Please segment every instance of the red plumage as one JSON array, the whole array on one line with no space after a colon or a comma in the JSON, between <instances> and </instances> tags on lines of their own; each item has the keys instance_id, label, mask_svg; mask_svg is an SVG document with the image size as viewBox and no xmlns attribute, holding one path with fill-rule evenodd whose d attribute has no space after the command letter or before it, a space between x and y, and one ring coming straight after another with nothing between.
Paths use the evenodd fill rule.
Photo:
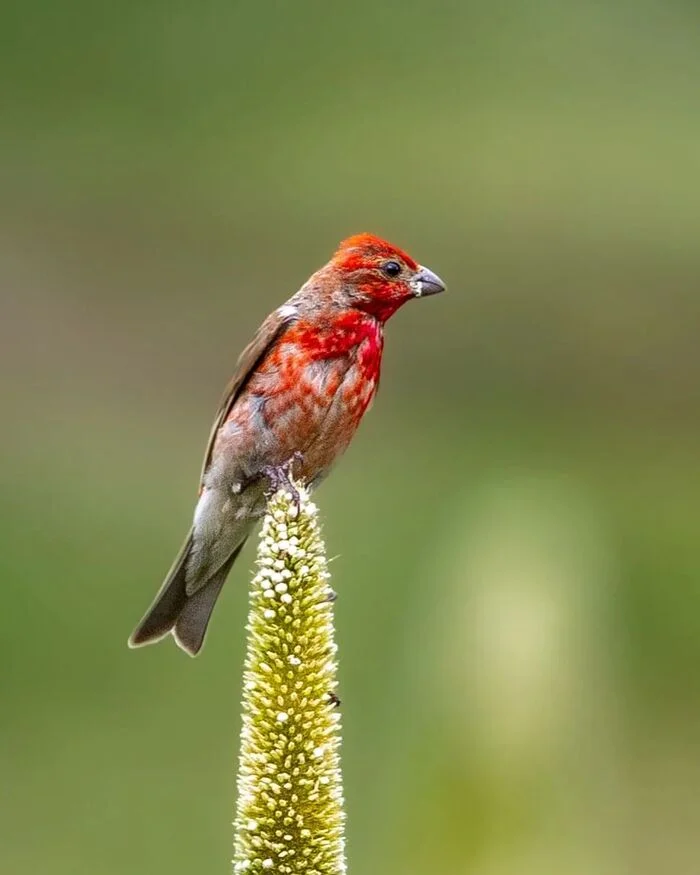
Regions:
<instances>
[{"instance_id":1,"label":"red plumage","mask_svg":"<svg viewBox=\"0 0 700 875\"><path fill-rule=\"evenodd\" d=\"M283 465L297 453L302 455L294 473L313 488L325 477L335 460L347 447L378 388L386 320L409 299L436 293L445 289L438 277L395 246L371 234L360 234L343 241L331 260L311 277L298 292L268 317L241 356L214 423L205 456L193 526L156 599L130 639L131 647L151 643L172 632L177 642L193 656L200 650L213 606L232 565L265 506L266 469Z\"/></svg>"}]
</instances>

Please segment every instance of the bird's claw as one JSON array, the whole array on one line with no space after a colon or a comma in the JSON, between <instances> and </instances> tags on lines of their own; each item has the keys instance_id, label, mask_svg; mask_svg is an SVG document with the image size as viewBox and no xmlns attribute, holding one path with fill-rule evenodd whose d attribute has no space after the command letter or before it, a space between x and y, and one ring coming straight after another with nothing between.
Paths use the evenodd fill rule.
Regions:
<instances>
[{"instance_id":1,"label":"bird's claw","mask_svg":"<svg viewBox=\"0 0 700 875\"><path fill-rule=\"evenodd\" d=\"M301 463L303 460L303 454L299 451L295 451L291 457L285 462L280 465L273 465L262 467L262 474L269 480L269 486L266 492L267 497L269 498L283 488L291 494L292 499L298 510L300 505L300 495L293 481L293 468L295 463Z\"/></svg>"}]
</instances>

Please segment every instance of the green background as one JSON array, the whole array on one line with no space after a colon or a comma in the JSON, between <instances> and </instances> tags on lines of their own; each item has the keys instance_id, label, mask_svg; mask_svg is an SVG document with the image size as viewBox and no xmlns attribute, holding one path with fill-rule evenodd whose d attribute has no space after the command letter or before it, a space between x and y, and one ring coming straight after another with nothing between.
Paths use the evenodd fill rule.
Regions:
<instances>
[{"instance_id":1,"label":"green background","mask_svg":"<svg viewBox=\"0 0 700 875\"><path fill-rule=\"evenodd\" d=\"M448 294L407 306L389 325L381 392L352 449L318 494L336 587L350 872L389 875L692 875L700 857L700 343L700 50L700 7L686 0L428 2L52 2L13 2L0 8L0 585L0 870L4 873L221 873L229 870L250 547L220 601L204 654L192 662L170 643L130 653L125 640L155 592L188 527L209 423L238 353L267 312L285 300L349 233L370 229L393 240L448 281Z\"/></svg>"}]
</instances>

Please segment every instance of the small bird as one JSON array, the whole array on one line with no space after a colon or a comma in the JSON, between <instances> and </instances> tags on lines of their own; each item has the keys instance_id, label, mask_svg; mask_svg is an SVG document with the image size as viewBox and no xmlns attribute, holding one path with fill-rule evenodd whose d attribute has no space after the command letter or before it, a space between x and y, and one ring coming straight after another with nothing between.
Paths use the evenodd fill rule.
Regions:
<instances>
[{"instance_id":1,"label":"small bird","mask_svg":"<svg viewBox=\"0 0 700 875\"><path fill-rule=\"evenodd\" d=\"M129 639L130 648L156 642L171 632L180 647L194 657L201 649L213 607L231 568L266 505L266 491L273 474L298 459L296 475L311 488L317 486L349 444L378 389L386 321L408 300L443 292L443 280L394 245L365 232L344 240L329 262L309 278L296 294L269 315L240 357L217 414L206 449L192 527L155 600Z\"/></svg>"}]
</instances>

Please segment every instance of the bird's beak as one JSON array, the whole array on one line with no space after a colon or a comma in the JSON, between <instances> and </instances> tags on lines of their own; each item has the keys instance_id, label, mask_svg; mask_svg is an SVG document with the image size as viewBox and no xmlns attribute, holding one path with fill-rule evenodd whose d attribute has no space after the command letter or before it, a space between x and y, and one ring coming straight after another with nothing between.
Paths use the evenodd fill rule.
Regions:
<instances>
[{"instance_id":1,"label":"bird's beak","mask_svg":"<svg viewBox=\"0 0 700 875\"><path fill-rule=\"evenodd\" d=\"M415 275L412 283L416 297L420 297L432 295L439 293L445 290L445 285L441 279L433 272L424 266L419 266L418 272Z\"/></svg>"}]
</instances>

